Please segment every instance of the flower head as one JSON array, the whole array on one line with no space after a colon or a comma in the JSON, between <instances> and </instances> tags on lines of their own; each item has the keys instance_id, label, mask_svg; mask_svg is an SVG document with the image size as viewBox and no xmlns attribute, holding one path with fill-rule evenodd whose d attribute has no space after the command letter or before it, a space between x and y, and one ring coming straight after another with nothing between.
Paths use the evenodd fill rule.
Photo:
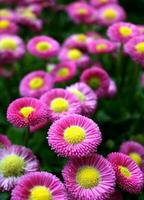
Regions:
<instances>
[{"instance_id":1,"label":"flower head","mask_svg":"<svg viewBox=\"0 0 144 200\"><path fill-rule=\"evenodd\" d=\"M13 21L13 22L17 21L17 17L15 12L9 9L0 9L0 19L4 19Z\"/></svg>"},{"instance_id":2,"label":"flower head","mask_svg":"<svg viewBox=\"0 0 144 200\"><path fill-rule=\"evenodd\" d=\"M13 145L7 149L0 151L0 188L4 191L8 191L12 189L16 184L22 175L33 172L37 171L39 168L39 164L36 158L33 154L31 150L26 148L27 147Z\"/></svg>"},{"instance_id":3,"label":"flower head","mask_svg":"<svg viewBox=\"0 0 144 200\"><path fill-rule=\"evenodd\" d=\"M18 31L18 26L13 22L7 19L1 19L0 22L0 34L16 34Z\"/></svg>"},{"instance_id":4,"label":"flower head","mask_svg":"<svg viewBox=\"0 0 144 200\"><path fill-rule=\"evenodd\" d=\"M110 79L110 83L107 91L106 90L104 96L108 98L111 98L116 95L117 91L117 86L115 82L113 81L115 80Z\"/></svg>"},{"instance_id":5,"label":"flower head","mask_svg":"<svg viewBox=\"0 0 144 200\"><path fill-rule=\"evenodd\" d=\"M116 174L117 184L124 190L131 193L138 193L142 190L144 181L142 172L135 162L128 156L122 153L119 153L115 152L117 153L112 153L108 155L108 159L111 163Z\"/></svg>"},{"instance_id":6,"label":"flower head","mask_svg":"<svg viewBox=\"0 0 144 200\"><path fill-rule=\"evenodd\" d=\"M53 87L53 80L51 75L44 71L40 70L39 71L35 71L31 72L24 77L21 81L19 89L22 96L29 97L33 97L38 98L43 94L49 90Z\"/></svg>"},{"instance_id":7,"label":"flower head","mask_svg":"<svg viewBox=\"0 0 144 200\"><path fill-rule=\"evenodd\" d=\"M101 142L101 133L96 123L95 123L90 119L86 117L79 115L70 115L57 120L50 128L48 134L48 141L53 150L60 155L66 157L79 157L86 156L90 154L95 151L98 146Z\"/></svg>"},{"instance_id":8,"label":"flower head","mask_svg":"<svg viewBox=\"0 0 144 200\"><path fill-rule=\"evenodd\" d=\"M90 4L91 4L95 7L97 8L103 6L107 4L118 3L118 0L90 0Z\"/></svg>"},{"instance_id":9,"label":"flower head","mask_svg":"<svg viewBox=\"0 0 144 200\"><path fill-rule=\"evenodd\" d=\"M10 147L12 144L8 137L6 135L0 134L0 149L2 149L5 148L3 149Z\"/></svg>"},{"instance_id":10,"label":"flower head","mask_svg":"<svg viewBox=\"0 0 144 200\"><path fill-rule=\"evenodd\" d=\"M68 190L72 195L75 199L84 200L99 200L99 199L103 200L109 197L110 194L113 193L115 185L115 175L113 170L110 164L106 159L101 156L97 154L93 154L92 156L74 159L72 159L67 163L62 172L65 183L66 186Z\"/></svg>"}]
</instances>

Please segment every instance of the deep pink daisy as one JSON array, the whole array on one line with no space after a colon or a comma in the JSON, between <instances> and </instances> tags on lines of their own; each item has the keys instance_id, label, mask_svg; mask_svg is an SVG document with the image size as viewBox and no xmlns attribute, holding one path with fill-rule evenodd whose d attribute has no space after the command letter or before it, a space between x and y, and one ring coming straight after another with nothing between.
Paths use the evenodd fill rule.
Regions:
<instances>
[{"instance_id":1,"label":"deep pink daisy","mask_svg":"<svg viewBox=\"0 0 144 200\"><path fill-rule=\"evenodd\" d=\"M97 8L103 6L107 4L116 3L118 3L118 0L90 0L90 4L91 4L95 7Z\"/></svg>"},{"instance_id":2,"label":"deep pink daisy","mask_svg":"<svg viewBox=\"0 0 144 200\"><path fill-rule=\"evenodd\" d=\"M5 19L1 19L0 22L0 34L16 34L18 31L19 30L17 25L13 22L9 20Z\"/></svg>"},{"instance_id":3,"label":"deep pink daisy","mask_svg":"<svg viewBox=\"0 0 144 200\"><path fill-rule=\"evenodd\" d=\"M122 153L115 152L108 155L108 159L111 163L115 172L117 181L117 184L124 190L131 193L138 193L142 190L144 182L143 175L142 171L140 169L134 161L128 156Z\"/></svg>"},{"instance_id":4,"label":"deep pink daisy","mask_svg":"<svg viewBox=\"0 0 144 200\"><path fill-rule=\"evenodd\" d=\"M97 154L90 155L92 156L82 158L72 159L67 163L62 172L65 183L66 186L68 190L74 197L75 198L79 200L104 200L107 198L113 193L115 185L115 175L111 165L106 159L101 156Z\"/></svg>"},{"instance_id":5,"label":"deep pink daisy","mask_svg":"<svg viewBox=\"0 0 144 200\"><path fill-rule=\"evenodd\" d=\"M7 148L11 146L12 144L10 140L6 135L0 134L0 149Z\"/></svg>"},{"instance_id":6,"label":"deep pink daisy","mask_svg":"<svg viewBox=\"0 0 144 200\"><path fill-rule=\"evenodd\" d=\"M116 95L117 91L117 86L114 80L110 79L110 83L107 91L105 92L104 96L108 98L111 98Z\"/></svg>"}]
</instances>

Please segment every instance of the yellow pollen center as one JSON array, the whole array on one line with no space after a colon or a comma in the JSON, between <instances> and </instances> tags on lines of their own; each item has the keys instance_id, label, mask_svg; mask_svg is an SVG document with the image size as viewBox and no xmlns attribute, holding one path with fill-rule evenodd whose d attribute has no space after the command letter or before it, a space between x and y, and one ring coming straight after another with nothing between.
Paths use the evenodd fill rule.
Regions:
<instances>
[{"instance_id":1,"label":"yellow pollen center","mask_svg":"<svg viewBox=\"0 0 144 200\"><path fill-rule=\"evenodd\" d=\"M119 166L120 173L125 177L127 178L131 177L131 173L128 168L127 168L123 166Z\"/></svg>"},{"instance_id":2,"label":"yellow pollen center","mask_svg":"<svg viewBox=\"0 0 144 200\"><path fill-rule=\"evenodd\" d=\"M140 42L142 43L138 43L135 47L136 51L139 53L144 53L144 42Z\"/></svg>"},{"instance_id":3,"label":"yellow pollen center","mask_svg":"<svg viewBox=\"0 0 144 200\"><path fill-rule=\"evenodd\" d=\"M99 2L103 3L107 3L109 1L107 0L99 0Z\"/></svg>"},{"instance_id":4,"label":"yellow pollen center","mask_svg":"<svg viewBox=\"0 0 144 200\"><path fill-rule=\"evenodd\" d=\"M3 50L8 50L15 51L17 48L17 44L15 40L11 38L4 38L0 40L0 49Z\"/></svg>"},{"instance_id":5,"label":"yellow pollen center","mask_svg":"<svg viewBox=\"0 0 144 200\"><path fill-rule=\"evenodd\" d=\"M101 51L106 49L107 47L107 45L105 44L99 44L96 46L96 50Z\"/></svg>"},{"instance_id":6,"label":"yellow pollen center","mask_svg":"<svg viewBox=\"0 0 144 200\"><path fill-rule=\"evenodd\" d=\"M83 14L87 14L87 9L83 8L80 8L76 11L80 14L83 15Z\"/></svg>"},{"instance_id":7,"label":"yellow pollen center","mask_svg":"<svg viewBox=\"0 0 144 200\"><path fill-rule=\"evenodd\" d=\"M39 77L37 77L33 78L32 80L30 80L29 84L30 88L34 90L37 89L41 88L44 84L44 82L43 78Z\"/></svg>"},{"instance_id":8,"label":"yellow pollen center","mask_svg":"<svg viewBox=\"0 0 144 200\"><path fill-rule=\"evenodd\" d=\"M34 186L36 187L32 188L30 195L28 199L29 200L52 200L52 196L51 192L47 187L43 186Z\"/></svg>"},{"instance_id":9,"label":"yellow pollen center","mask_svg":"<svg viewBox=\"0 0 144 200\"><path fill-rule=\"evenodd\" d=\"M84 129L78 126L71 126L67 128L64 132L64 137L65 141L66 141L71 144L77 144L81 142L85 139L86 136L85 131Z\"/></svg>"},{"instance_id":10,"label":"yellow pollen center","mask_svg":"<svg viewBox=\"0 0 144 200\"><path fill-rule=\"evenodd\" d=\"M80 50L76 49L71 49L70 51L69 49L68 55L69 59L74 60L79 60L82 56L82 52Z\"/></svg>"},{"instance_id":11,"label":"yellow pollen center","mask_svg":"<svg viewBox=\"0 0 144 200\"><path fill-rule=\"evenodd\" d=\"M0 174L1 172L4 176L5 177L19 176L23 174L25 165L25 162L23 158L17 155L11 155L7 156L1 160L0 161Z\"/></svg>"},{"instance_id":12,"label":"yellow pollen center","mask_svg":"<svg viewBox=\"0 0 144 200\"><path fill-rule=\"evenodd\" d=\"M69 109L69 105L68 101L63 98L55 98L54 101L53 99L50 105L50 106L53 111L58 113L65 112Z\"/></svg>"},{"instance_id":13,"label":"yellow pollen center","mask_svg":"<svg viewBox=\"0 0 144 200\"><path fill-rule=\"evenodd\" d=\"M63 77L63 78L68 76L69 74L69 69L65 67L64 67L60 69L57 74L59 77Z\"/></svg>"},{"instance_id":14,"label":"yellow pollen center","mask_svg":"<svg viewBox=\"0 0 144 200\"><path fill-rule=\"evenodd\" d=\"M122 36L125 37L126 37L132 34L132 29L129 28L125 26L121 27L120 27L119 31Z\"/></svg>"},{"instance_id":15,"label":"yellow pollen center","mask_svg":"<svg viewBox=\"0 0 144 200\"><path fill-rule=\"evenodd\" d=\"M142 164L142 159L140 155L137 153L130 153L129 155L131 159L135 161L136 165L137 164L140 168Z\"/></svg>"},{"instance_id":16,"label":"yellow pollen center","mask_svg":"<svg viewBox=\"0 0 144 200\"><path fill-rule=\"evenodd\" d=\"M3 17L8 17L10 14L8 10L3 9L1 10L0 11L0 16Z\"/></svg>"},{"instance_id":17,"label":"yellow pollen center","mask_svg":"<svg viewBox=\"0 0 144 200\"><path fill-rule=\"evenodd\" d=\"M117 14L115 10L111 9L108 9L104 11L103 16L105 18L108 20L112 20L116 18L117 16Z\"/></svg>"},{"instance_id":18,"label":"yellow pollen center","mask_svg":"<svg viewBox=\"0 0 144 200\"><path fill-rule=\"evenodd\" d=\"M99 171L95 168L90 166L87 166L80 168L77 173L76 176L76 181L81 187L86 189L90 189L98 185L100 180L100 175Z\"/></svg>"},{"instance_id":19,"label":"yellow pollen center","mask_svg":"<svg viewBox=\"0 0 144 200\"><path fill-rule=\"evenodd\" d=\"M24 107L20 109L20 112L24 118L28 118L31 113L35 111L35 109L33 107L29 106L25 107Z\"/></svg>"},{"instance_id":20,"label":"yellow pollen center","mask_svg":"<svg viewBox=\"0 0 144 200\"><path fill-rule=\"evenodd\" d=\"M83 93L76 89L70 89L71 94L72 92L82 103L85 99L85 97Z\"/></svg>"},{"instance_id":21,"label":"yellow pollen center","mask_svg":"<svg viewBox=\"0 0 144 200\"><path fill-rule=\"evenodd\" d=\"M39 42L38 44L37 42L36 49L39 51L44 52L49 50L49 48L50 50L52 46L50 46L52 45L47 42Z\"/></svg>"},{"instance_id":22,"label":"yellow pollen center","mask_svg":"<svg viewBox=\"0 0 144 200\"><path fill-rule=\"evenodd\" d=\"M36 18L35 14L31 11L28 9L24 10L23 11L21 14L22 16L27 18L28 19L35 20Z\"/></svg>"},{"instance_id":23,"label":"yellow pollen center","mask_svg":"<svg viewBox=\"0 0 144 200\"><path fill-rule=\"evenodd\" d=\"M87 38L88 37L84 34L81 34L77 35L77 41L80 42L86 42Z\"/></svg>"},{"instance_id":24,"label":"yellow pollen center","mask_svg":"<svg viewBox=\"0 0 144 200\"><path fill-rule=\"evenodd\" d=\"M0 23L0 29L7 29L9 27L10 23L8 20L1 20Z\"/></svg>"}]
</instances>

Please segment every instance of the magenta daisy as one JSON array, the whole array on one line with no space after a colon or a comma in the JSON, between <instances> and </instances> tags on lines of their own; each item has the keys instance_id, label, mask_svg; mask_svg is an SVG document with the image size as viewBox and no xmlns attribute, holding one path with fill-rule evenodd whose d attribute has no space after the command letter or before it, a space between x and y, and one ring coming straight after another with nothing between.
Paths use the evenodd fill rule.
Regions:
<instances>
[{"instance_id":1,"label":"magenta daisy","mask_svg":"<svg viewBox=\"0 0 144 200\"><path fill-rule=\"evenodd\" d=\"M143 175L142 171L140 169L134 161L128 156L122 153L115 152L108 155L108 159L111 163L116 174L117 184L124 190L131 193L138 193L142 190L144 182Z\"/></svg>"},{"instance_id":2,"label":"magenta daisy","mask_svg":"<svg viewBox=\"0 0 144 200\"><path fill-rule=\"evenodd\" d=\"M49 115L48 109L47 108L40 100L33 98L27 97L23 97L25 98L19 98L13 101L9 106L7 110L7 117L8 121L14 125L14 126L22 128L22 127L33 126L38 124L42 122L47 119L48 119Z\"/></svg>"},{"instance_id":3,"label":"magenta daisy","mask_svg":"<svg viewBox=\"0 0 144 200\"><path fill-rule=\"evenodd\" d=\"M48 132L48 142L49 144L56 153L61 156L68 157L81 157L86 156L95 151L100 144L102 139L101 137L101 133L96 123L95 123L90 119L86 117L79 115L71 115L64 117L59 120L55 121L55 122L50 128Z\"/></svg>"},{"instance_id":4,"label":"magenta daisy","mask_svg":"<svg viewBox=\"0 0 144 200\"><path fill-rule=\"evenodd\" d=\"M67 81L72 79L76 74L77 70L76 69L76 64L73 62L67 61L63 61L65 62L62 62L56 65L56 67L50 72L54 77L54 82L58 83L61 82Z\"/></svg>"},{"instance_id":5,"label":"magenta daisy","mask_svg":"<svg viewBox=\"0 0 144 200\"><path fill-rule=\"evenodd\" d=\"M66 89L72 93L79 99L81 106L82 114L88 116L92 114L95 110L97 106L97 97L95 93L93 91L87 84L80 82L81 83L77 83L70 86L66 88Z\"/></svg>"},{"instance_id":6,"label":"magenta daisy","mask_svg":"<svg viewBox=\"0 0 144 200\"><path fill-rule=\"evenodd\" d=\"M4 19L13 21L14 23L17 19L17 17L15 13L15 12L9 9L0 9L0 19Z\"/></svg>"},{"instance_id":7,"label":"magenta daisy","mask_svg":"<svg viewBox=\"0 0 144 200\"><path fill-rule=\"evenodd\" d=\"M105 91L105 95L104 96L108 98L111 98L116 95L117 91L117 86L115 82L111 79L110 78L110 83L107 91Z\"/></svg>"},{"instance_id":8,"label":"magenta daisy","mask_svg":"<svg viewBox=\"0 0 144 200\"><path fill-rule=\"evenodd\" d=\"M25 51L24 43L23 42L21 38L17 36L13 35L2 35L4 34L0 35L0 61L6 63L8 63L19 59L24 55Z\"/></svg>"},{"instance_id":9,"label":"magenta daisy","mask_svg":"<svg viewBox=\"0 0 144 200\"><path fill-rule=\"evenodd\" d=\"M125 44L124 49L125 53L129 55L134 61L142 65L143 67L144 65L144 37L143 35L141 36L136 36L131 39Z\"/></svg>"},{"instance_id":10,"label":"magenta daisy","mask_svg":"<svg viewBox=\"0 0 144 200\"><path fill-rule=\"evenodd\" d=\"M79 200L104 200L109 197L110 194L113 193L115 185L115 175L111 165L106 159L101 156L97 154L90 155L92 156L82 158L72 159L67 163L62 172L65 183L66 186L68 190L74 197L75 198Z\"/></svg>"},{"instance_id":11,"label":"magenta daisy","mask_svg":"<svg viewBox=\"0 0 144 200\"><path fill-rule=\"evenodd\" d=\"M13 145L7 149L0 151L0 187L2 191L10 191L16 184L22 175L33 172L37 171L39 168L39 164L36 158L33 154L31 150L26 148L27 147Z\"/></svg>"},{"instance_id":12,"label":"magenta daisy","mask_svg":"<svg viewBox=\"0 0 144 200\"><path fill-rule=\"evenodd\" d=\"M53 89L41 96L40 101L46 105L49 110L49 115L51 120L54 121L66 115L73 114L79 114L81 111L81 107L78 99L70 92L64 89Z\"/></svg>"},{"instance_id":13,"label":"magenta daisy","mask_svg":"<svg viewBox=\"0 0 144 200\"><path fill-rule=\"evenodd\" d=\"M10 147L12 144L8 137L6 135L0 134L0 149L2 149L5 148L3 149Z\"/></svg>"},{"instance_id":14,"label":"magenta daisy","mask_svg":"<svg viewBox=\"0 0 144 200\"><path fill-rule=\"evenodd\" d=\"M66 47L62 48L59 54L59 58L61 62L66 61L71 61L75 62L77 66L81 68L85 68L89 65L90 61L90 60L89 56L83 53L80 49L76 48L64 48Z\"/></svg>"},{"instance_id":15,"label":"magenta daisy","mask_svg":"<svg viewBox=\"0 0 144 200\"><path fill-rule=\"evenodd\" d=\"M1 19L0 22L0 34L16 34L18 31L18 26L16 24L9 20L5 19Z\"/></svg>"},{"instance_id":16,"label":"magenta daisy","mask_svg":"<svg viewBox=\"0 0 144 200\"><path fill-rule=\"evenodd\" d=\"M118 3L118 0L90 0L90 5L91 3L94 7L99 8L97 7L103 6L107 4Z\"/></svg>"},{"instance_id":17,"label":"magenta daisy","mask_svg":"<svg viewBox=\"0 0 144 200\"><path fill-rule=\"evenodd\" d=\"M94 90L98 97L102 97L105 93L106 90L107 92L110 83L110 79L109 76L105 70L101 68L97 67L92 67L94 68L87 69L83 72L80 78L81 83L82 82L84 82L88 85Z\"/></svg>"},{"instance_id":18,"label":"magenta daisy","mask_svg":"<svg viewBox=\"0 0 144 200\"><path fill-rule=\"evenodd\" d=\"M126 18L126 14L122 7L120 5L114 4L109 4L104 6L103 6L98 9L98 11L97 15L98 21L100 25L108 26L116 22L122 21Z\"/></svg>"},{"instance_id":19,"label":"magenta daisy","mask_svg":"<svg viewBox=\"0 0 144 200\"><path fill-rule=\"evenodd\" d=\"M39 71L35 71L31 72L24 77L21 81L19 89L21 96L32 97L38 98L43 94L49 90L53 87L53 79L51 75L44 71L40 70Z\"/></svg>"},{"instance_id":20,"label":"magenta daisy","mask_svg":"<svg viewBox=\"0 0 144 200\"><path fill-rule=\"evenodd\" d=\"M51 174L46 172L35 172L23 176L20 180L19 182L12 192L12 195L11 200L67 200L67 196L65 188L61 181L54 175Z\"/></svg>"},{"instance_id":21,"label":"magenta daisy","mask_svg":"<svg viewBox=\"0 0 144 200\"><path fill-rule=\"evenodd\" d=\"M28 43L27 47L29 52L33 55L40 58L47 59L53 57L57 55L60 47L58 42L52 38L47 36L37 36L33 38L28 42Z\"/></svg>"},{"instance_id":22,"label":"magenta daisy","mask_svg":"<svg viewBox=\"0 0 144 200\"><path fill-rule=\"evenodd\" d=\"M134 160L139 167L142 167L142 161L143 161L142 157L144 154L144 147L140 144L138 142L132 141L126 141L128 142L123 142L120 148L120 152L121 152L128 155L132 160Z\"/></svg>"},{"instance_id":23,"label":"magenta daisy","mask_svg":"<svg viewBox=\"0 0 144 200\"><path fill-rule=\"evenodd\" d=\"M95 40L89 40L87 43L88 51L93 54L100 54L113 53L116 49L116 45L110 41L102 38Z\"/></svg>"},{"instance_id":24,"label":"magenta daisy","mask_svg":"<svg viewBox=\"0 0 144 200\"><path fill-rule=\"evenodd\" d=\"M108 28L107 34L112 41L125 43L126 42L130 39L135 36L140 35L140 32L137 26L133 24L124 22L119 22L117 23L116 23L112 25Z\"/></svg>"}]
</instances>

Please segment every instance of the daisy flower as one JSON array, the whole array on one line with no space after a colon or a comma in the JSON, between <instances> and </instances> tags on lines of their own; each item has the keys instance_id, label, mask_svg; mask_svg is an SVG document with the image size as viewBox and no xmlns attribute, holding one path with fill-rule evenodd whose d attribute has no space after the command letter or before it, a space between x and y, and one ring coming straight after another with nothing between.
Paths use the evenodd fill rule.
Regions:
<instances>
[{"instance_id":1,"label":"daisy flower","mask_svg":"<svg viewBox=\"0 0 144 200\"><path fill-rule=\"evenodd\" d=\"M18 26L16 24L9 20L5 19L1 19L0 22L0 34L8 34L6 33L11 34L16 34L18 31Z\"/></svg>"},{"instance_id":2,"label":"daisy flower","mask_svg":"<svg viewBox=\"0 0 144 200\"><path fill-rule=\"evenodd\" d=\"M115 175L111 165L106 159L101 156L97 154L94 154L88 157L87 157L72 159L66 164L62 172L66 187L68 190L74 197L75 198L79 200L104 200L110 196L114 191L115 183Z\"/></svg>"},{"instance_id":3,"label":"daisy flower","mask_svg":"<svg viewBox=\"0 0 144 200\"><path fill-rule=\"evenodd\" d=\"M118 0L90 0L90 4L97 8L101 6L103 6L107 4L118 3Z\"/></svg>"},{"instance_id":4,"label":"daisy flower","mask_svg":"<svg viewBox=\"0 0 144 200\"><path fill-rule=\"evenodd\" d=\"M144 66L144 37L143 35L141 36L136 36L131 39L124 45L124 49L125 53L129 55L133 60L139 64L142 64L140 65Z\"/></svg>"},{"instance_id":5,"label":"daisy flower","mask_svg":"<svg viewBox=\"0 0 144 200\"><path fill-rule=\"evenodd\" d=\"M110 82L110 80L109 76L105 70L99 67L92 67L94 68L87 69L81 74L80 81L85 83L94 90L98 97L102 97L105 93L106 90L107 92Z\"/></svg>"},{"instance_id":6,"label":"daisy flower","mask_svg":"<svg viewBox=\"0 0 144 200\"><path fill-rule=\"evenodd\" d=\"M69 115L58 120L51 126L48 132L48 142L49 144L56 153L61 156L68 157L81 157L86 156L95 151L100 143L101 143L102 138L101 137L101 133L96 123L95 123L90 119L86 117L79 115Z\"/></svg>"},{"instance_id":7,"label":"daisy flower","mask_svg":"<svg viewBox=\"0 0 144 200\"><path fill-rule=\"evenodd\" d=\"M111 98L116 95L117 91L117 86L115 82L111 79L110 78L110 82L107 92L106 90L104 96L108 98Z\"/></svg>"},{"instance_id":8,"label":"daisy flower","mask_svg":"<svg viewBox=\"0 0 144 200\"><path fill-rule=\"evenodd\" d=\"M6 63L12 62L21 58L24 54L25 53L25 49L24 44L21 38L15 35L0 35L0 61Z\"/></svg>"},{"instance_id":9,"label":"daisy flower","mask_svg":"<svg viewBox=\"0 0 144 200\"><path fill-rule=\"evenodd\" d=\"M81 83L77 83L70 86L66 88L69 91L77 97L80 102L81 106L82 114L88 116L92 114L95 110L97 106L97 97L95 93L93 91L87 84L80 82Z\"/></svg>"},{"instance_id":10,"label":"daisy flower","mask_svg":"<svg viewBox=\"0 0 144 200\"><path fill-rule=\"evenodd\" d=\"M58 52L60 47L58 42L52 38L47 36L37 36L33 38L28 42L27 48L29 52L30 53L35 56L41 58L46 59L56 56Z\"/></svg>"},{"instance_id":11,"label":"daisy flower","mask_svg":"<svg viewBox=\"0 0 144 200\"><path fill-rule=\"evenodd\" d=\"M97 12L98 12L97 15L98 21L100 25L108 26L116 22L123 21L124 21L126 17L126 13L125 12L121 6L116 4L109 4L104 6L103 6L99 8Z\"/></svg>"},{"instance_id":12,"label":"daisy flower","mask_svg":"<svg viewBox=\"0 0 144 200\"><path fill-rule=\"evenodd\" d=\"M3 149L10 147L12 144L8 137L6 135L0 134L0 149L2 149L5 148Z\"/></svg>"},{"instance_id":13,"label":"daisy flower","mask_svg":"<svg viewBox=\"0 0 144 200\"><path fill-rule=\"evenodd\" d=\"M57 83L71 80L76 74L77 70L76 69L76 64L73 62L68 61L64 61L56 65L56 67L49 73L54 76L54 82Z\"/></svg>"},{"instance_id":14,"label":"daisy flower","mask_svg":"<svg viewBox=\"0 0 144 200\"><path fill-rule=\"evenodd\" d=\"M12 195L11 200L52 200L67 200L67 197L64 185L62 183L56 176L46 172L34 172L23 176L20 180L19 182L12 192Z\"/></svg>"},{"instance_id":15,"label":"daisy flower","mask_svg":"<svg viewBox=\"0 0 144 200\"><path fill-rule=\"evenodd\" d=\"M88 67L89 63L90 63L90 59L89 56L82 52L80 49L76 48L70 48L70 49L65 47L63 48L62 48L59 54L59 59L61 62L66 61L71 61L75 62L77 66L81 68L85 68Z\"/></svg>"},{"instance_id":16,"label":"daisy flower","mask_svg":"<svg viewBox=\"0 0 144 200\"><path fill-rule=\"evenodd\" d=\"M21 81L19 89L21 96L32 97L38 98L43 94L49 90L53 87L53 80L51 75L44 71L40 70L39 71L35 71L31 72L24 77Z\"/></svg>"},{"instance_id":17,"label":"daisy flower","mask_svg":"<svg viewBox=\"0 0 144 200\"><path fill-rule=\"evenodd\" d=\"M144 182L143 175L142 171L140 169L134 161L128 156L122 153L115 152L108 155L108 159L111 163L115 172L117 181L117 184L124 190L130 193L138 193L142 190Z\"/></svg>"},{"instance_id":18,"label":"daisy flower","mask_svg":"<svg viewBox=\"0 0 144 200\"><path fill-rule=\"evenodd\" d=\"M118 22L112 25L108 28L107 34L112 41L125 43L126 42L130 39L135 36L140 35L140 32L137 26L131 23L123 22Z\"/></svg>"},{"instance_id":19,"label":"daisy flower","mask_svg":"<svg viewBox=\"0 0 144 200\"><path fill-rule=\"evenodd\" d=\"M81 108L80 104L78 100L73 94L68 91L64 89L53 89L41 96L40 101L45 104L48 109L49 109L49 115L51 120L54 121L66 115L73 114L79 114L81 112Z\"/></svg>"},{"instance_id":20,"label":"daisy flower","mask_svg":"<svg viewBox=\"0 0 144 200\"><path fill-rule=\"evenodd\" d=\"M14 125L14 126L22 128L22 127L33 126L38 124L42 122L47 119L48 119L49 115L49 113L47 107L39 100L34 98L26 97L22 97L24 98L19 98L15 100L8 106L7 113L7 117L8 121Z\"/></svg>"},{"instance_id":21,"label":"daisy flower","mask_svg":"<svg viewBox=\"0 0 144 200\"><path fill-rule=\"evenodd\" d=\"M128 155L132 160L134 160L139 167L142 167L142 161L143 161L142 157L144 154L144 147L140 144L138 142L132 141L125 141L127 142L123 142L120 148L120 152L121 152Z\"/></svg>"},{"instance_id":22,"label":"daisy flower","mask_svg":"<svg viewBox=\"0 0 144 200\"><path fill-rule=\"evenodd\" d=\"M17 17L15 12L9 9L0 9L0 19L3 19L10 20L14 22L17 20Z\"/></svg>"},{"instance_id":23,"label":"daisy flower","mask_svg":"<svg viewBox=\"0 0 144 200\"><path fill-rule=\"evenodd\" d=\"M33 172L37 171L39 168L39 164L36 158L33 154L31 150L26 148L26 147L14 145L7 149L0 151L0 187L2 191L10 191L16 184L22 175Z\"/></svg>"}]
</instances>

